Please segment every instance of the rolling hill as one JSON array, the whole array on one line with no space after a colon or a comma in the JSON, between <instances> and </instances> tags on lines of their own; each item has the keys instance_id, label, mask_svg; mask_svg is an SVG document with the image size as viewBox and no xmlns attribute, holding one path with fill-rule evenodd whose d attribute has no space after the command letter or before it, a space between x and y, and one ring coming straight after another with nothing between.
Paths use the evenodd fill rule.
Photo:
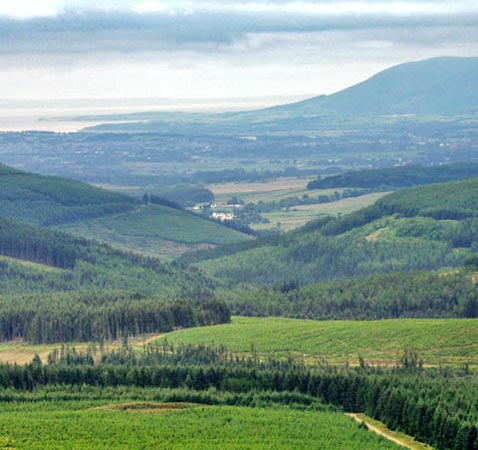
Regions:
<instances>
[{"instance_id":1,"label":"rolling hill","mask_svg":"<svg viewBox=\"0 0 478 450\"><path fill-rule=\"evenodd\" d=\"M204 252L195 255L192 261L216 276L223 277L233 280L271 286L278 286L290 281L307 284L327 279L365 276L373 273L432 269L459 265L465 256L477 248L478 205L476 194L478 187L478 179L474 179L408 188L383 197L371 206L335 219L329 218L310 223L302 228L278 238Z\"/></svg>"},{"instance_id":2,"label":"rolling hill","mask_svg":"<svg viewBox=\"0 0 478 450\"><path fill-rule=\"evenodd\" d=\"M476 357L478 330L477 320L449 319L440 319L422 320L412 319L369 321L324 321L272 318L233 317L232 323L211 327L192 328L169 333L156 342L160 343L164 340L174 344L200 344L226 347L230 351L243 354L254 351L261 355L283 357L291 354L301 357L310 362L316 362L324 359L330 362L358 364L359 357L376 364L397 364L405 349L418 352L426 364L437 365L441 363L457 365L467 362L477 365L478 361Z\"/></svg>"},{"instance_id":3,"label":"rolling hill","mask_svg":"<svg viewBox=\"0 0 478 450\"><path fill-rule=\"evenodd\" d=\"M100 189L81 182L60 177L44 176L20 171L0 164L0 216L20 220L32 224L43 226L57 225L63 223L74 222L84 219L133 210L138 202L132 198Z\"/></svg>"},{"instance_id":4,"label":"rolling hill","mask_svg":"<svg viewBox=\"0 0 478 450\"><path fill-rule=\"evenodd\" d=\"M2 294L17 294L35 292L82 291L108 289L118 289L137 292L152 293L159 289L166 295L176 294L190 287L211 286L211 282L196 270L185 270L163 263L158 260L116 250L106 245L69 235L55 230L43 228L8 219L0 218L0 264L1 268L0 285Z\"/></svg>"},{"instance_id":5,"label":"rolling hill","mask_svg":"<svg viewBox=\"0 0 478 450\"><path fill-rule=\"evenodd\" d=\"M81 221L70 224L63 225L59 228L72 234L102 241L122 249L139 251L152 256L159 256L168 259L190 250L220 245L243 242L252 238L238 231L226 227L214 221L206 220L194 214L165 206L152 205L141 205L133 211L105 216L94 219Z\"/></svg>"},{"instance_id":6,"label":"rolling hill","mask_svg":"<svg viewBox=\"0 0 478 450\"><path fill-rule=\"evenodd\" d=\"M20 339L35 343L54 342L89 341L103 339L116 339L121 336L160 331L195 323L215 323L229 320L229 312L224 304L214 299L213 282L196 270L185 269L162 263L158 260L115 250L107 246L56 231L0 218L0 339L4 341Z\"/></svg>"},{"instance_id":7,"label":"rolling hill","mask_svg":"<svg viewBox=\"0 0 478 450\"><path fill-rule=\"evenodd\" d=\"M456 163L439 166L426 166L410 165L387 168L352 171L311 181L306 188L310 189L351 188L386 189L406 187L417 185L428 184L478 177L478 164L468 163Z\"/></svg>"},{"instance_id":8,"label":"rolling hill","mask_svg":"<svg viewBox=\"0 0 478 450\"><path fill-rule=\"evenodd\" d=\"M164 206L146 205L131 197L91 186L81 182L59 177L43 176L24 172L0 165L0 217L18 220L34 225L55 227L70 231L79 236L96 239L125 250L139 251L152 256L162 256L168 259L189 250L204 246L211 246L245 241L251 238L244 234L185 211Z\"/></svg>"}]
</instances>

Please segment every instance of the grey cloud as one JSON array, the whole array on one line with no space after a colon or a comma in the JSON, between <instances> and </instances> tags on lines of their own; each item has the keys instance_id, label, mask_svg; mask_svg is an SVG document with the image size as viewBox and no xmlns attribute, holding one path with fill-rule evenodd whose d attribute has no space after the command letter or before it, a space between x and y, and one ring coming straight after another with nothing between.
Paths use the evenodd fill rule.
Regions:
<instances>
[{"instance_id":1,"label":"grey cloud","mask_svg":"<svg viewBox=\"0 0 478 450\"><path fill-rule=\"evenodd\" d=\"M443 28L451 26L463 29L476 26L478 17L474 15L458 14L452 17L441 15L400 16L388 15L383 16L371 15L329 15L322 17L318 15L294 14L254 12L199 12L188 14L137 14L122 12L99 12L89 11L81 13L68 11L55 17L23 20L0 19L0 55L39 54L66 54L124 52L147 52L166 49L207 50L230 46L251 34L264 33L304 33L340 30L356 30L405 29L404 38L413 39L416 34L412 30Z\"/></svg>"}]
</instances>

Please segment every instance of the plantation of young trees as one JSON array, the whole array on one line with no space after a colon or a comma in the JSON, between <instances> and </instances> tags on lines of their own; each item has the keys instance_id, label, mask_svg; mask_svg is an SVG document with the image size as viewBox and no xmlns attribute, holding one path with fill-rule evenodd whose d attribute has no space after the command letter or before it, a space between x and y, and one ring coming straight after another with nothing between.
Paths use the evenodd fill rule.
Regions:
<instances>
[{"instance_id":1,"label":"plantation of young trees","mask_svg":"<svg viewBox=\"0 0 478 450\"><path fill-rule=\"evenodd\" d=\"M357 368L322 366L306 366L295 360L260 360L254 354L250 357L229 355L224 347L217 349L201 346L172 346L166 342L159 347L147 347L141 355L125 347L119 351L98 355L65 350L50 355L48 364L44 365L36 357L31 364L24 366L0 365L0 398L18 398L21 391L31 391L30 398L35 398L36 391L41 399L43 386L58 386L56 396L64 392L65 398L72 398L68 386L89 386L101 388L108 395L108 389L124 386L129 389L142 388L179 389L174 401L201 401L205 403L222 401L232 405L243 405L260 395L264 398L275 398L277 402L312 404L315 399L351 412L362 412L383 422L392 429L403 431L439 449L474 450L478 443L478 408L476 374L466 369L423 369L417 354L405 353L394 369L375 369L363 365ZM89 394L76 390L75 397L87 399Z\"/></svg>"}]
</instances>

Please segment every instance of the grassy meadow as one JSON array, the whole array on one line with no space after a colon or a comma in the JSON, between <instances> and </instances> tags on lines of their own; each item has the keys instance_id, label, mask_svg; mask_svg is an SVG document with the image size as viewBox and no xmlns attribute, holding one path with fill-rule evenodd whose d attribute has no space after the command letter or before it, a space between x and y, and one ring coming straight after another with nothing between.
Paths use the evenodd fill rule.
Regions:
<instances>
[{"instance_id":1,"label":"grassy meadow","mask_svg":"<svg viewBox=\"0 0 478 450\"><path fill-rule=\"evenodd\" d=\"M468 363L473 366L478 365L478 319L406 319L371 321L321 321L280 318L262 318L234 317L231 324L181 330L170 333L161 338L173 343L196 343L216 345L224 345L232 352L247 353L254 349L261 355L269 354L279 357L291 354L302 357L307 361L318 361L324 359L331 363L345 363L358 364L359 355L371 364L393 364L402 356L404 349L416 351L423 360L425 365L437 365L442 364L457 365Z\"/></svg>"},{"instance_id":2,"label":"grassy meadow","mask_svg":"<svg viewBox=\"0 0 478 450\"><path fill-rule=\"evenodd\" d=\"M0 448L23 450L50 450L57 449L82 450L89 449L102 450L135 450L216 449L293 450L319 448L323 450L389 450L401 448L395 444L362 428L350 418L341 413L298 410L281 407L270 409L241 407L146 403L109 404L90 402L41 402L36 404L24 403L3 404L0 414Z\"/></svg>"},{"instance_id":3,"label":"grassy meadow","mask_svg":"<svg viewBox=\"0 0 478 450\"><path fill-rule=\"evenodd\" d=\"M308 190L306 187L311 178L301 178L291 177L289 178L279 178L275 180L265 182L212 184L207 186L214 194L218 205L225 205L233 197L241 198L245 203L272 202L279 202L283 200L296 197L301 198L305 195L315 199L321 195L331 196L336 192L344 192L343 188ZM330 215L347 214L372 204L389 192L380 192L340 200L328 203L320 203L295 206L286 211L278 211L262 214L263 217L268 219L271 223L263 224L253 224L252 228L258 230L267 230L279 228L283 231L288 231L302 226L306 223L323 215Z\"/></svg>"},{"instance_id":4,"label":"grassy meadow","mask_svg":"<svg viewBox=\"0 0 478 450\"><path fill-rule=\"evenodd\" d=\"M327 215L336 216L340 214L348 214L370 205L380 198L390 192L381 192L362 195L357 197L345 198L337 201L326 203L294 206L289 210L261 214L270 221L266 224L256 224L252 226L253 229L264 230L274 228L279 228L283 231L288 231L303 226L308 222Z\"/></svg>"},{"instance_id":5,"label":"grassy meadow","mask_svg":"<svg viewBox=\"0 0 478 450\"><path fill-rule=\"evenodd\" d=\"M302 178L296 177L286 177L264 182L232 182L217 184L212 184L207 186L213 193L218 203L226 203L231 197L236 196L242 199L246 203L257 203L260 201L279 201L286 198L300 196L311 193L331 194L336 190L332 189L328 189L313 191L307 191L306 185L314 178L306 177ZM344 190L340 188L338 191Z\"/></svg>"}]
</instances>

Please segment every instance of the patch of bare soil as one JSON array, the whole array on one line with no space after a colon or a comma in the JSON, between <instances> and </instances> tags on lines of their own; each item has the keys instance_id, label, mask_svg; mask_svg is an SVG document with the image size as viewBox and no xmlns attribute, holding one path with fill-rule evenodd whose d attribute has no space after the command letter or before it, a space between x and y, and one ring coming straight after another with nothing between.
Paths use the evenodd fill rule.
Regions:
<instances>
[{"instance_id":1,"label":"patch of bare soil","mask_svg":"<svg viewBox=\"0 0 478 450\"><path fill-rule=\"evenodd\" d=\"M174 411L178 411L189 408L198 407L199 405L191 403L175 402L164 403L154 402L125 402L123 403L114 403L93 408L94 410L115 411L122 411L132 413L161 413Z\"/></svg>"}]
</instances>

